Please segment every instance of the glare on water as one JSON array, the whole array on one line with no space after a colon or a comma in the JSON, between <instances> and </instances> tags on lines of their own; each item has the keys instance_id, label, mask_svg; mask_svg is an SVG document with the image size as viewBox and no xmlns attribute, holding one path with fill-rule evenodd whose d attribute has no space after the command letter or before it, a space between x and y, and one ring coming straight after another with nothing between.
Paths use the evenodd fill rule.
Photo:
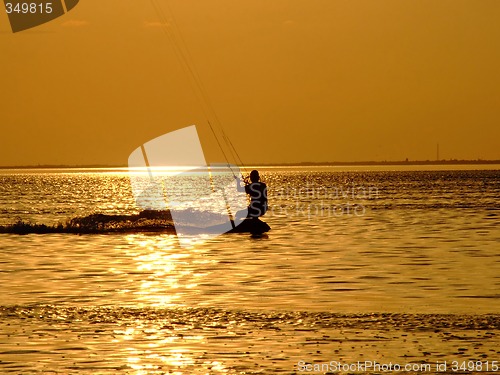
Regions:
<instances>
[{"instance_id":1,"label":"glare on water","mask_svg":"<svg viewBox=\"0 0 500 375\"><path fill-rule=\"evenodd\" d=\"M146 233L83 235L0 235L0 286L4 318L1 329L10 336L0 340L2 362L25 363L25 369L73 369L79 372L121 370L136 373L160 373L166 369L183 373L236 373L246 351L252 358L247 365L252 367L259 355L269 349L291 369L307 333L323 325L318 337L336 325L325 325L336 314L412 313L419 314L459 314L500 313L500 259L500 209L498 202L500 175L498 171L350 171L269 169L262 173L269 187L270 209L263 219L273 228L268 235L254 237L247 234L224 235L193 242L192 246L181 246L174 235ZM126 174L86 171L77 173L1 173L0 226L17 218L50 224L93 213L130 214L137 212ZM360 330L341 333L363 340ZM283 339L296 349L283 352ZM22 319L22 331L9 319ZM392 324L388 318L381 315L380 324ZM250 339L247 332L264 332L255 336ZM405 341L398 341L396 347L405 347Z\"/></svg>"}]
</instances>

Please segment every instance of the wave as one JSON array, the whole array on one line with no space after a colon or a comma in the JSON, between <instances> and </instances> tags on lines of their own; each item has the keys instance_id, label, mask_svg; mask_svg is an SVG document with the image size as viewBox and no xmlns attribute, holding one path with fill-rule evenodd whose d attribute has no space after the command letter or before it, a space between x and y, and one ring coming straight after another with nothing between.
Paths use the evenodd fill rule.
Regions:
<instances>
[{"instance_id":1,"label":"wave","mask_svg":"<svg viewBox=\"0 0 500 375\"><path fill-rule=\"evenodd\" d=\"M135 215L118 215L94 214L83 217L77 217L69 220L64 224L60 223L55 225L38 224L19 220L12 224L0 226L0 234L56 234L60 233L73 234L98 234L121 233L137 233L144 232L151 233L176 234L181 233L193 235L200 234L244 233L263 234L271 229L268 224L258 219L241 218L235 219L232 230L227 214L220 214L212 212L188 209L176 212L175 227L170 210L145 210Z\"/></svg>"},{"instance_id":2,"label":"wave","mask_svg":"<svg viewBox=\"0 0 500 375\"><path fill-rule=\"evenodd\" d=\"M242 310L202 307L187 307L167 308L111 306L88 306L84 307L48 305L17 305L13 306L0 306L0 318L5 320L12 319L43 321L48 323L75 322L87 322L92 324L142 320L147 321L162 321L167 325L173 324L182 326L194 324L213 327L217 323L227 325L234 321L263 328L292 326L295 330L306 330L310 331L327 328L360 329L403 329L415 331L457 330L497 330L500 325L500 314L434 314L412 313L355 313L345 314L326 311L320 312L296 311L268 311Z\"/></svg>"},{"instance_id":3,"label":"wave","mask_svg":"<svg viewBox=\"0 0 500 375\"><path fill-rule=\"evenodd\" d=\"M125 233L150 232L157 232L171 234L176 234L170 211L163 211L145 210L138 214L130 215L118 215L94 214L83 217L72 218L65 223L61 223L54 225L38 224L20 220L12 224L0 226L0 233L17 234L44 234L61 233L84 234Z\"/></svg>"}]
</instances>

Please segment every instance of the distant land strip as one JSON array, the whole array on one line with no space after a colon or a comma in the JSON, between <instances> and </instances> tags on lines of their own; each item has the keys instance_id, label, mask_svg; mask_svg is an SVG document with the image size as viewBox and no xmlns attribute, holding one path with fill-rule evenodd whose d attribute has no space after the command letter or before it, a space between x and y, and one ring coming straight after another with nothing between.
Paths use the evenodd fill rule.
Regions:
<instances>
[{"instance_id":1,"label":"distant land strip","mask_svg":"<svg viewBox=\"0 0 500 375\"><path fill-rule=\"evenodd\" d=\"M266 163L254 164L261 166L372 166L411 165L471 165L494 164L500 164L500 160L462 160L453 159L449 160L423 160L387 161L356 161L334 162L302 162L294 163L264 164Z\"/></svg>"},{"instance_id":2,"label":"distant land strip","mask_svg":"<svg viewBox=\"0 0 500 375\"><path fill-rule=\"evenodd\" d=\"M500 164L500 160L483 160L479 159L473 160L463 160L452 159L448 160L419 160L385 161L330 161L318 162L308 161L289 163L245 163L246 166L279 167L311 167L315 166L324 167L348 166L393 165L465 165ZM35 165L24 165L0 166L0 169L67 169L80 168L84 169L89 168L127 168L127 165L99 164L84 164L80 165L62 164L39 164Z\"/></svg>"},{"instance_id":3,"label":"distant land strip","mask_svg":"<svg viewBox=\"0 0 500 375\"><path fill-rule=\"evenodd\" d=\"M83 165L63 165L39 164L37 165L29 165L7 166L0 166L0 169L77 169L104 168L127 168L127 165L99 165L95 164Z\"/></svg>"},{"instance_id":4,"label":"distant land strip","mask_svg":"<svg viewBox=\"0 0 500 375\"><path fill-rule=\"evenodd\" d=\"M350 161L328 162L319 162L267 163L245 163L246 166L263 166L261 167L272 166L278 167L281 166L313 166L375 166L420 165L469 165L500 164L500 160L483 160L479 159L473 160L463 160L452 159L448 160L416 160L394 161ZM0 166L0 169L70 169L79 168L83 169L88 168L104 168L108 169L113 168L127 168L127 165L102 165L98 164L80 165L42 165L37 165L4 166Z\"/></svg>"}]
</instances>

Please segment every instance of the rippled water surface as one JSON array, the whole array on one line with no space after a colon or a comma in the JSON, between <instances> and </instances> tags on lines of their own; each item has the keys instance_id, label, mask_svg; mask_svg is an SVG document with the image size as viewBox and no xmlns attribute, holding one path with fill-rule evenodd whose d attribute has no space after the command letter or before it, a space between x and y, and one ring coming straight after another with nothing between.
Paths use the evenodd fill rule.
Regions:
<instances>
[{"instance_id":1,"label":"rippled water surface","mask_svg":"<svg viewBox=\"0 0 500 375\"><path fill-rule=\"evenodd\" d=\"M0 290L2 298L2 336L0 346L0 367L10 371L94 371L169 371L175 368L181 373L191 373L200 368L212 373L251 373L250 368L261 362L263 374L284 369L290 374L301 350L317 357L322 355L299 345L287 350L280 342L273 324L290 340L306 341L301 332L326 333L318 328L324 320L316 314L377 314L375 320L384 321L383 314L469 314L500 314L500 170L469 170L400 171L378 170L344 171L333 168L268 168L261 173L269 188L270 210L263 219L273 228L267 235L256 237L245 234L222 235L190 247L180 247L174 235L144 233L88 235L55 234L47 235L18 235L0 234ZM1 171L0 176L0 226L19 220L52 224L93 213L122 214L138 213L125 171L68 170L64 171ZM267 340L276 358L253 359L239 370L235 358L265 352L261 344ZM253 332L271 329L274 335L248 337L246 327ZM129 339L132 353L123 354L123 343ZM109 367L104 366L95 356L108 356ZM483 329L497 332L498 320ZM328 334L349 336L349 331L341 330ZM343 356L355 360L354 350ZM15 328L20 318L24 333ZM261 349L245 350L245 343ZM202 343L207 341L215 344L204 349ZM95 368L82 360L97 361ZM224 345L238 345L228 352ZM148 354L147 342L155 347ZM304 323L307 319L318 322L311 325ZM201 316L210 317L209 325ZM172 315L158 317L159 312ZM43 361L34 366L31 361ZM354 330L351 339L358 337Z\"/></svg>"}]
</instances>

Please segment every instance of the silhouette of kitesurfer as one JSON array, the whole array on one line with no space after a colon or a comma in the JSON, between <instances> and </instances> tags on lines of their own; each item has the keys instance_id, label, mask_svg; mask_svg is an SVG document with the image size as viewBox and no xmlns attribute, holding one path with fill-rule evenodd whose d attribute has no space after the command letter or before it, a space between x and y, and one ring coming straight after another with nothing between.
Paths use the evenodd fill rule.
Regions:
<instances>
[{"instance_id":1,"label":"silhouette of kitesurfer","mask_svg":"<svg viewBox=\"0 0 500 375\"><path fill-rule=\"evenodd\" d=\"M250 174L249 178L244 178L245 185L241 187L241 179L235 176L238 191L247 193L250 197L250 204L247 210L241 210L236 213L236 218L240 219L245 217L252 218L257 218L264 215L268 209L267 188L266 184L260 181L259 171L253 170Z\"/></svg>"}]
</instances>

